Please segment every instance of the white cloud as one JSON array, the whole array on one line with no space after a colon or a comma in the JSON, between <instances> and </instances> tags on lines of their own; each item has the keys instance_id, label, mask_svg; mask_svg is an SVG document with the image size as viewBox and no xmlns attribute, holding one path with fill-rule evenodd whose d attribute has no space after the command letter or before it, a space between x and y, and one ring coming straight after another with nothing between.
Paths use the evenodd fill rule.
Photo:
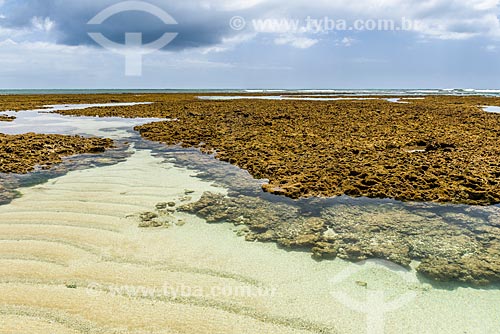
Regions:
<instances>
[{"instance_id":1,"label":"white cloud","mask_svg":"<svg viewBox=\"0 0 500 334\"><path fill-rule=\"evenodd\" d=\"M287 36L282 36L277 38L274 40L275 44L280 45L289 45L296 48L303 49L307 49L313 46L319 42L319 40L306 37L299 36L293 35L285 35Z\"/></svg>"},{"instance_id":2,"label":"white cloud","mask_svg":"<svg viewBox=\"0 0 500 334\"><path fill-rule=\"evenodd\" d=\"M144 66L160 68L187 69L212 69L233 68L237 66L233 64L225 62L220 62L194 58L195 55L185 55L185 53L183 57L178 57L174 56L170 53L160 53L162 52L156 54L156 56L149 57L144 59Z\"/></svg>"},{"instance_id":3,"label":"white cloud","mask_svg":"<svg viewBox=\"0 0 500 334\"><path fill-rule=\"evenodd\" d=\"M111 82L118 84L130 82L134 83L134 78L125 77L125 60L123 56L106 50L87 46L70 46L60 45L48 42L17 42L9 39L0 42L0 61L1 65L0 70L0 85L20 85L38 87L45 87L52 82L56 82L60 85L76 87L82 84L89 87L102 85L106 86ZM156 80L168 80L168 73L175 73L179 75L190 75L194 77L201 69L209 71L231 70L238 66L230 62L213 60L193 50L185 50L180 52L155 52L143 58L143 65L144 77L136 79L141 84L147 83L149 78Z\"/></svg>"},{"instance_id":4,"label":"white cloud","mask_svg":"<svg viewBox=\"0 0 500 334\"><path fill-rule=\"evenodd\" d=\"M264 2L264 0L212 0L208 1L201 1L201 7L206 9L210 9L230 11L245 10L256 6Z\"/></svg>"},{"instance_id":5,"label":"white cloud","mask_svg":"<svg viewBox=\"0 0 500 334\"><path fill-rule=\"evenodd\" d=\"M166 4L160 0L148 0L162 6L176 14L177 20L204 32L200 34L193 33L193 29L187 29L177 38L177 42L186 37L189 47L195 46L208 52L221 52L252 39L255 35L240 42L231 42L231 36L246 34L251 30L251 19L282 18L299 19L302 24L307 16L317 19L327 18L345 20L351 24L356 20L377 19L392 19L398 26L403 18L417 22L414 31L425 39L467 39L475 37L500 38L499 6L500 0L360 0L356 1L334 0L188 0ZM89 0L85 2L46 0L48 4L57 2L49 17L41 16L33 16L30 29L40 32L57 32L52 35L58 37L61 43L85 43L86 34L82 34L79 23L72 20L68 20L66 16L77 19L87 10L101 7L98 0ZM284 31L274 31L272 38L276 38L276 44L289 45L300 48L309 48L319 42L310 30L301 27L291 32L288 28ZM228 21L232 15L239 15L247 19L247 30L237 32L230 29ZM32 0L25 0L34 4L33 8L42 8L43 2ZM282 37L282 34L289 35L296 34L295 37ZM341 45L348 46L353 43L346 42ZM11 17L10 13L3 13Z\"/></svg>"},{"instance_id":6,"label":"white cloud","mask_svg":"<svg viewBox=\"0 0 500 334\"><path fill-rule=\"evenodd\" d=\"M473 8L477 10L487 10L492 9L498 6L499 5L499 1L497 0L481 0L477 1L474 1Z\"/></svg>"},{"instance_id":7,"label":"white cloud","mask_svg":"<svg viewBox=\"0 0 500 334\"><path fill-rule=\"evenodd\" d=\"M337 41L336 44L338 46L351 47L356 41L357 40L351 37L345 37L342 39Z\"/></svg>"},{"instance_id":8,"label":"white cloud","mask_svg":"<svg viewBox=\"0 0 500 334\"><path fill-rule=\"evenodd\" d=\"M55 24L54 20L53 22L49 17L41 18L43 17L33 17L31 21L32 25L35 30L37 30L45 32L49 32L54 28Z\"/></svg>"},{"instance_id":9,"label":"white cloud","mask_svg":"<svg viewBox=\"0 0 500 334\"><path fill-rule=\"evenodd\" d=\"M426 39L463 40L479 37L494 39L500 39L500 30L499 11L500 0L362 0L349 2L341 0L289 0L284 7L284 0L257 0L239 1L217 0L215 1L206 1L211 9L243 11L239 13L247 19L247 27L259 32L241 43L245 42L260 34L271 34L278 45L288 45L302 49L310 48L319 42L313 27L307 26L305 18L309 17L319 21L325 18L333 20L345 20L351 27L356 20L392 20L396 28L400 28L408 23L412 23L412 31L418 35L421 41ZM335 42L338 46L350 47L357 41L349 36ZM210 52L226 51L225 42L215 46L206 48ZM335 32L327 31L326 34L334 34ZM274 20L273 25L269 24L270 20ZM260 23L257 28L254 22Z\"/></svg>"},{"instance_id":10,"label":"white cloud","mask_svg":"<svg viewBox=\"0 0 500 334\"><path fill-rule=\"evenodd\" d=\"M387 60L372 58L359 57L355 58L348 60L353 63L364 64L380 64L389 62Z\"/></svg>"},{"instance_id":11,"label":"white cloud","mask_svg":"<svg viewBox=\"0 0 500 334\"><path fill-rule=\"evenodd\" d=\"M364 63L378 63L382 60L354 57L365 55L384 58L385 54L370 53L367 49L362 50L362 40L370 39L369 32L357 33L349 31L350 36L314 32L307 29L298 29L292 32L277 31L259 34L251 30L251 19L280 18L298 19L302 25L308 16L317 19L326 18L347 20L351 25L355 20L378 19L391 19L398 23L404 17L418 22L415 35L423 38L412 38L411 34L402 32L397 38L392 39L396 32L377 37L387 50L401 48L400 36L406 37L414 42L440 43L434 39L453 39L462 40L478 37L484 38L483 52L499 52L495 38L500 39L499 0L360 0L356 1L334 0L188 0L167 4L161 0L148 0L153 3L162 4L186 28L183 35L202 36L188 40L189 48L180 47L172 52L152 54L144 59L150 70L161 74L162 83L171 79L161 71L166 68L171 72L180 69L177 79L182 78L197 69L191 78L195 82L199 82L196 76L204 74L199 68L218 69L222 72L245 68L243 62L250 58L264 68L281 63L272 57L291 52L287 47L300 49L310 49L320 42L327 47L356 45L356 49L348 52L354 56L343 62ZM81 19L92 7L101 8L100 0L90 0L83 2L46 0L42 2L33 0L34 7L27 13L6 12L6 8L0 8L10 25L0 23L0 41L4 40L0 55L0 76L11 70L11 78L20 81L23 76L28 79L33 72L37 77L50 76L53 72L61 75L63 83L76 77L98 77L107 82L123 75L123 57L97 48L61 46L50 43L28 43L27 41L51 41L57 38L60 43L84 43L78 34L86 36L84 29L87 18L80 22L73 19ZM247 29L240 31L230 30L229 17L239 15L247 20ZM286 47L272 49L276 54L261 52L268 42ZM250 48L236 49L246 43L255 48L255 53L241 55ZM27 23L15 29L11 28L20 16ZM124 27L117 26L116 36L121 36ZM52 7L45 4L56 2L60 5ZM290 64L283 64L284 69L291 69ZM388 59L394 52L387 51ZM44 7L53 8L48 13ZM64 39L60 36L76 38ZM179 83L172 79L174 85Z\"/></svg>"},{"instance_id":12,"label":"white cloud","mask_svg":"<svg viewBox=\"0 0 500 334\"><path fill-rule=\"evenodd\" d=\"M256 35L255 33L242 33L237 35L236 35L222 39L221 43L213 46L205 47L198 49L199 52L203 54L216 53L224 52L233 49L237 46L248 41L252 40Z\"/></svg>"},{"instance_id":13,"label":"white cloud","mask_svg":"<svg viewBox=\"0 0 500 334\"><path fill-rule=\"evenodd\" d=\"M488 45L484 47L484 51L485 50L489 52L496 52L498 49L496 45Z\"/></svg>"},{"instance_id":14,"label":"white cloud","mask_svg":"<svg viewBox=\"0 0 500 334\"><path fill-rule=\"evenodd\" d=\"M22 73L34 73L50 75L55 69L54 64L57 64L56 68L61 71L73 71L77 70L84 71L90 69L96 58L88 56L91 55L95 56L103 53L103 51L79 46L67 46L59 45L43 42L17 42L10 39L0 42L0 48L2 49L1 58L2 67L0 69L0 76L5 76L9 74ZM31 56L35 53L36 57Z\"/></svg>"},{"instance_id":15,"label":"white cloud","mask_svg":"<svg viewBox=\"0 0 500 334\"><path fill-rule=\"evenodd\" d=\"M267 2L260 13L258 18L266 18L271 17L278 18L303 18L308 16L319 19L326 17L336 20L341 19L352 23L356 20L376 19L391 19L398 25L405 19L416 23L414 30L424 36L440 39L465 39L477 36L500 38L500 23L499 19L500 9L500 0L430 0L426 1L418 0L364 0L355 1L327 0L300 0L290 1L284 6L282 0L272 0Z\"/></svg>"},{"instance_id":16,"label":"white cloud","mask_svg":"<svg viewBox=\"0 0 500 334\"><path fill-rule=\"evenodd\" d=\"M29 31L25 29L21 30L17 29L14 29L4 28L0 26L0 41L7 40L18 40L26 38L26 37L29 33Z\"/></svg>"}]
</instances>

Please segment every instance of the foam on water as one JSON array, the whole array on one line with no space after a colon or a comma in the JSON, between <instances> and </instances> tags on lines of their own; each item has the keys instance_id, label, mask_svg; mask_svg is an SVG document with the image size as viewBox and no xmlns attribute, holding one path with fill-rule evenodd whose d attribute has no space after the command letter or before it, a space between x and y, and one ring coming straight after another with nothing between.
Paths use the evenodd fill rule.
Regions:
<instances>
[{"instance_id":1,"label":"foam on water","mask_svg":"<svg viewBox=\"0 0 500 334\"><path fill-rule=\"evenodd\" d=\"M292 93L320 94L341 95L399 95L403 96L420 95L458 95L481 96L500 96L500 89L458 89L454 88L442 89L261 89L254 89L75 89L71 90L65 89L38 90L26 89L8 89L0 90L0 95L7 95L20 94L22 95L31 94L116 94L129 93L134 94L157 93L162 93L166 94L173 93L185 93L189 94L206 93L283 93L287 92Z\"/></svg>"},{"instance_id":2,"label":"foam on water","mask_svg":"<svg viewBox=\"0 0 500 334\"><path fill-rule=\"evenodd\" d=\"M199 96L198 98L202 100L229 101L227 100L276 100L281 101L285 100L302 101L334 101L367 100L379 100L379 98L373 97L321 97L321 95L309 96L311 95L301 95L291 96L281 95L279 96ZM410 103L408 102L401 102L401 98L389 98L384 100L394 103Z\"/></svg>"}]
</instances>

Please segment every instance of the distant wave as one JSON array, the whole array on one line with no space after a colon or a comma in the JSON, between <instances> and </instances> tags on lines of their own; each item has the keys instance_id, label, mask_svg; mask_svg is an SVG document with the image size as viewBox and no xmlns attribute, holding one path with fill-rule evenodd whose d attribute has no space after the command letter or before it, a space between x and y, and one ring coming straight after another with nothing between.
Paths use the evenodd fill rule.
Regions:
<instances>
[{"instance_id":1,"label":"distant wave","mask_svg":"<svg viewBox=\"0 0 500 334\"><path fill-rule=\"evenodd\" d=\"M17 94L21 95L30 94L100 94L104 93L115 94L129 93L133 94L156 93L201 93L226 93L271 94L278 93L283 94L292 93L322 95L332 96L339 95L349 95L353 96L360 95L385 95L398 96L433 95L482 96L500 96L500 89L483 89L461 88L445 88L443 89L76 89L72 90L64 89L48 89L44 90L22 89L0 90L0 95L10 95Z\"/></svg>"}]
</instances>

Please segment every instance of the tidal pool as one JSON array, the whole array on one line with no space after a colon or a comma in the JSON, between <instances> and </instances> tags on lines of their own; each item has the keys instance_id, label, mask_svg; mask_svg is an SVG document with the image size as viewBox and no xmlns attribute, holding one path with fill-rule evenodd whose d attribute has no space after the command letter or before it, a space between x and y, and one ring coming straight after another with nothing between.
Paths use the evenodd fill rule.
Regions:
<instances>
[{"instance_id":1,"label":"tidal pool","mask_svg":"<svg viewBox=\"0 0 500 334\"><path fill-rule=\"evenodd\" d=\"M408 97L400 98L388 98L366 97L338 97L315 95L275 95L273 96L199 96L198 98L202 100L217 100L221 101L236 100L284 100L309 101L347 101L358 100L362 101L367 100L384 100L393 103L401 103L405 104L412 103L404 100L415 100L426 99L424 98L412 98Z\"/></svg>"},{"instance_id":2,"label":"tidal pool","mask_svg":"<svg viewBox=\"0 0 500 334\"><path fill-rule=\"evenodd\" d=\"M492 113L500 113L500 107L498 106L484 106L483 109L484 111Z\"/></svg>"},{"instance_id":3,"label":"tidal pool","mask_svg":"<svg viewBox=\"0 0 500 334\"><path fill-rule=\"evenodd\" d=\"M295 228L280 223L279 216L299 221L327 213L344 229L367 224L372 227L384 219L382 228L390 229L393 221L423 223L434 220L450 226L475 226L485 236L500 216L498 207L447 206L424 203L400 203L396 201L342 198L295 201L262 193L259 186L266 180L254 180L246 172L191 149L169 147L143 140L132 127L155 119L138 119L72 117L49 114L44 111L17 112L14 123L0 123L0 133L36 132L101 136L117 139L121 146L119 157L107 156L108 164L90 163L58 175L50 175L36 184L19 188L20 197L0 208L0 323L7 332L30 332L33 328L60 333L370 333L497 333L500 304L500 286L480 287L457 283L437 283L420 275L415 271L418 261L412 261L409 266L400 266L386 260L370 260L354 263L340 259L328 260L313 259L309 249L289 249L272 242L247 242L251 222L215 220L211 224L181 208L196 204L208 192L245 203L257 200L258 206L245 206L245 219L258 219L277 211L276 230L284 233ZM440 231L435 231L433 247L448 249L442 242ZM399 241L387 239L378 241L386 249ZM150 217L159 227L140 228Z\"/></svg>"}]
</instances>

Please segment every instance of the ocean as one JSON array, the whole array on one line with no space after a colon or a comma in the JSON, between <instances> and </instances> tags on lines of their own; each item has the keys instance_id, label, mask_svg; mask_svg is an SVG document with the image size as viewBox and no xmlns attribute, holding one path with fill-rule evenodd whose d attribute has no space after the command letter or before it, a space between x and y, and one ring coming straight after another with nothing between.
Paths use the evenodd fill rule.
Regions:
<instances>
[{"instance_id":1,"label":"ocean","mask_svg":"<svg viewBox=\"0 0 500 334\"><path fill-rule=\"evenodd\" d=\"M44 94L123 94L130 93L134 94L157 93L253 93L274 93L278 94L295 93L334 95L395 95L399 96L432 95L447 95L470 96L500 96L500 89L0 89L0 95L21 95Z\"/></svg>"}]
</instances>

